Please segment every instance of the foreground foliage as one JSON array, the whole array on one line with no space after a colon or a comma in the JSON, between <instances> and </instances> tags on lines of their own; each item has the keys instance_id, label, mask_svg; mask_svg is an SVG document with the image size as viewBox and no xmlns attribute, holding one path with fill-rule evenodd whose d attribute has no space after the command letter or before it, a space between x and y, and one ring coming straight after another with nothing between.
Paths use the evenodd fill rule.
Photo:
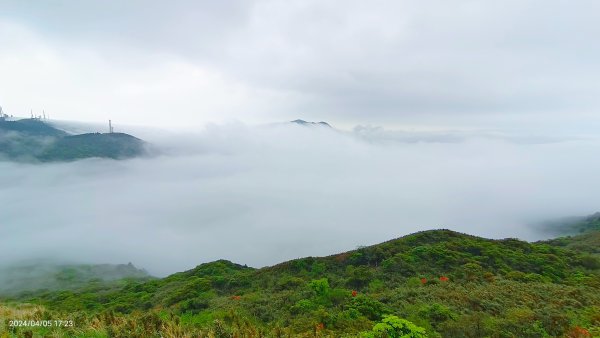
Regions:
<instances>
[{"instance_id":1,"label":"foreground foliage","mask_svg":"<svg viewBox=\"0 0 600 338\"><path fill-rule=\"evenodd\" d=\"M73 328L7 328L5 322L0 331L11 337L29 334L42 336L129 337L389 337L584 337L600 336L600 260L595 252L579 247L571 247L579 238L568 238L557 241L529 243L513 239L489 240L445 230L418 233L381 244L327 257L298 259L267 268L255 269L225 261L202 264L194 269L157 280L129 281L118 287L95 286L72 291L40 292L11 299L7 308L22 312L0 314L2 322L15 316L55 319L73 319L75 324Z\"/></svg>"}]
</instances>

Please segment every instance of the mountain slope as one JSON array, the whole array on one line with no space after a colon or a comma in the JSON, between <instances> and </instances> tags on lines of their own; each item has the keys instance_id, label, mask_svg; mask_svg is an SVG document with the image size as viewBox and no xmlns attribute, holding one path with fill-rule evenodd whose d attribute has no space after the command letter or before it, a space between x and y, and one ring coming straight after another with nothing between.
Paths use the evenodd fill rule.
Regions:
<instances>
[{"instance_id":1,"label":"mountain slope","mask_svg":"<svg viewBox=\"0 0 600 338\"><path fill-rule=\"evenodd\" d=\"M595 212L597 213L582 217L570 217L553 220L544 222L539 226L542 230L558 236L565 235L572 235L583 234L592 231L600 231L600 212Z\"/></svg>"},{"instance_id":2,"label":"mountain slope","mask_svg":"<svg viewBox=\"0 0 600 338\"><path fill-rule=\"evenodd\" d=\"M32 262L9 266L0 267L0 296L15 296L24 292L28 293L45 291L75 289L94 284L109 284L113 282L125 279L138 280L147 280L151 278L146 271L138 269L130 263L118 265L104 264L97 265L79 264L54 264L50 262Z\"/></svg>"},{"instance_id":3,"label":"mountain slope","mask_svg":"<svg viewBox=\"0 0 600 338\"><path fill-rule=\"evenodd\" d=\"M93 157L121 159L134 157L144 152L144 143L139 139L127 134L121 133L109 133L105 134L95 133L67 136L58 139L37 156L38 160L47 161L63 160L67 161Z\"/></svg>"},{"instance_id":4,"label":"mountain slope","mask_svg":"<svg viewBox=\"0 0 600 338\"><path fill-rule=\"evenodd\" d=\"M380 244L322 258L307 257L260 269L254 269L224 261L202 264L194 269L161 279L144 282L131 282L121 288L102 291L95 288L37 294L26 299L59 311L97 313L108 311L128 314L129 321L149 321L135 315L135 310L157 315L155 319L163 327L197 336L221 331L223 337L236 335L288 336L328 335L337 337L352 336L368 331L376 323L392 315L404 318L425 329L430 337L463 337L502 336L535 337L568 335L579 330L600 332L600 260L591 253L547 243L528 243L514 239L490 240L446 230L436 230L417 233ZM123 334L131 336L132 327L119 327ZM143 336L153 336L153 331L144 331Z\"/></svg>"},{"instance_id":5,"label":"mountain slope","mask_svg":"<svg viewBox=\"0 0 600 338\"><path fill-rule=\"evenodd\" d=\"M61 130L55 128L39 119L23 119L19 120L12 121L4 120L0 120L0 133L14 132L21 133L25 135L34 136L47 136L52 137L65 136L68 134Z\"/></svg>"},{"instance_id":6,"label":"mountain slope","mask_svg":"<svg viewBox=\"0 0 600 338\"><path fill-rule=\"evenodd\" d=\"M15 121L0 120L0 156L10 160L23 161L40 161L44 162L63 161L70 161L93 157L119 159L124 159L139 156L145 153L145 142L125 133L94 133L75 135L70 135L39 119L23 119Z\"/></svg>"},{"instance_id":7,"label":"mountain slope","mask_svg":"<svg viewBox=\"0 0 600 338\"><path fill-rule=\"evenodd\" d=\"M557 246L575 250L582 252L586 252L600 256L600 231L594 231L592 230L580 235L562 237L545 241L544 242L554 246Z\"/></svg>"}]
</instances>

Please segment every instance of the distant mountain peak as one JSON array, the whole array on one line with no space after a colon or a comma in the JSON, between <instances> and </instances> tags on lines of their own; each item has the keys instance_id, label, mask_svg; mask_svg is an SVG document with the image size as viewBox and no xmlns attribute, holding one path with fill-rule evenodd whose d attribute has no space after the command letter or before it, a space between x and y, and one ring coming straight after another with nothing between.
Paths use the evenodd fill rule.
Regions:
<instances>
[{"instance_id":1,"label":"distant mountain peak","mask_svg":"<svg viewBox=\"0 0 600 338\"><path fill-rule=\"evenodd\" d=\"M301 119L297 119L289 122L293 123L306 126L323 126L331 128L331 125L326 122L323 121L317 122L306 121Z\"/></svg>"}]
</instances>

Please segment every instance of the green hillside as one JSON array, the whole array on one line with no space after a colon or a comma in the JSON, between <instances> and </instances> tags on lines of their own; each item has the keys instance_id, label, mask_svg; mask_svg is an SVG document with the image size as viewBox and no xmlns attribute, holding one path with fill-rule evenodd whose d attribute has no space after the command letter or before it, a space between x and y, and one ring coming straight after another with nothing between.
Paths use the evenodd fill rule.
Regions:
<instances>
[{"instance_id":1,"label":"green hillside","mask_svg":"<svg viewBox=\"0 0 600 338\"><path fill-rule=\"evenodd\" d=\"M152 279L146 271L138 269L130 263L117 265L107 264L94 265L84 264L55 264L47 262L32 262L0 267L0 296L16 296L20 294L22 298L27 293L41 292L74 289L92 285L103 285L108 286L117 281L120 283L125 279L142 281Z\"/></svg>"},{"instance_id":2,"label":"green hillside","mask_svg":"<svg viewBox=\"0 0 600 338\"><path fill-rule=\"evenodd\" d=\"M585 233L591 231L600 231L600 212L580 219L576 219L574 222L570 223L565 231L576 233Z\"/></svg>"},{"instance_id":3,"label":"green hillside","mask_svg":"<svg viewBox=\"0 0 600 338\"><path fill-rule=\"evenodd\" d=\"M120 159L135 157L143 153L144 149L143 141L127 134L121 133L108 133L104 134L98 133L85 134L62 137L58 139L37 156L38 159L44 161L51 161L62 160L67 161L93 157Z\"/></svg>"},{"instance_id":4,"label":"green hillside","mask_svg":"<svg viewBox=\"0 0 600 338\"><path fill-rule=\"evenodd\" d=\"M119 287L104 288L93 286L71 291L43 292L12 299L5 311L17 311L20 305L13 302L37 304L45 309L39 315L77 318L78 327L54 331L74 336L119 337L377 337L589 337L600 334L600 258L590 250L553 242L528 243L514 239L490 240L446 230L437 230L417 233L384 243L326 257L306 257L259 270L225 261L216 261L161 279L146 281L130 281Z\"/></svg>"},{"instance_id":5,"label":"green hillside","mask_svg":"<svg viewBox=\"0 0 600 338\"><path fill-rule=\"evenodd\" d=\"M143 141L130 135L122 133L94 133L75 135L70 135L65 132L54 127L40 119L24 119L15 121L8 121L0 120L0 157L10 160L51 162L56 161L70 161L93 157L119 159L130 158L144 154L145 145Z\"/></svg>"},{"instance_id":6,"label":"green hillside","mask_svg":"<svg viewBox=\"0 0 600 338\"><path fill-rule=\"evenodd\" d=\"M544 231L557 236L572 235L584 234L593 231L600 231L600 211L591 215L580 217L569 217L543 222L539 227Z\"/></svg>"},{"instance_id":7,"label":"green hillside","mask_svg":"<svg viewBox=\"0 0 600 338\"><path fill-rule=\"evenodd\" d=\"M20 120L11 121L9 120L0 120L0 133L6 133L10 132L21 133L30 136L50 136L54 137L65 136L68 134L61 130L55 128L39 119L22 119Z\"/></svg>"},{"instance_id":8,"label":"green hillside","mask_svg":"<svg viewBox=\"0 0 600 338\"><path fill-rule=\"evenodd\" d=\"M545 242L552 245L582 251L588 252L596 254L600 254L600 231L588 231L583 234L574 236L570 236L562 237L546 241Z\"/></svg>"}]
</instances>

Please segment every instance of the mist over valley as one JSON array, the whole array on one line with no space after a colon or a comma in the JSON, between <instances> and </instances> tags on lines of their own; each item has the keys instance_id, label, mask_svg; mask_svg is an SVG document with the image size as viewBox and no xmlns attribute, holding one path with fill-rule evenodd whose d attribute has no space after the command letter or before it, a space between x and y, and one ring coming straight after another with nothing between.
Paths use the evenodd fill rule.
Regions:
<instances>
[{"instance_id":1,"label":"mist over valley","mask_svg":"<svg viewBox=\"0 0 600 338\"><path fill-rule=\"evenodd\" d=\"M68 263L132 263L160 276L190 268L200 263L223 259L259 267L298 257L325 255L387 240L417 231L444 228L491 238L517 237L528 241L552 237L534 224L564 216L592 214L596 209L594 194L600 186L595 177L600 168L597 158L598 142L592 138L553 139L541 136L531 137L525 143L522 136L482 131L412 131L360 126L350 130L294 123L255 125L233 123L208 125L196 131L170 131L148 128L125 127L127 132L141 137L155 148L155 154L126 160L91 158L72 162L38 163L0 162L0 212L3 216L0 240L0 263L5 265L24 260L45 257ZM99 126L79 124L78 131L98 130ZM73 123L55 122L56 126L68 129Z\"/></svg>"}]
</instances>

